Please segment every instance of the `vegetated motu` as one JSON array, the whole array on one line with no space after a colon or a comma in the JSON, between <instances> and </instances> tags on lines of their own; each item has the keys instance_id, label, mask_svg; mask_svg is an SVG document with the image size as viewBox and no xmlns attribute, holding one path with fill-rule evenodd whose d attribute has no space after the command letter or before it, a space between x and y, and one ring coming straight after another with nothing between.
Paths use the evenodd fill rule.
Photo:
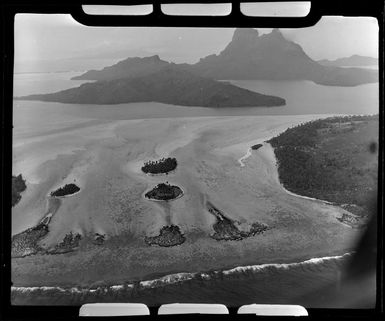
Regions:
<instances>
[{"instance_id":1,"label":"vegetated motu","mask_svg":"<svg viewBox=\"0 0 385 321\"><path fill-rule=\"evenodd\" d=\"M274 149L278 162L279 177L285 188L295 193L341 204L352 204L357 205L363 209L362 213L367 212L372 193L376 192L378 163L377 158L370 150L370 145L378 143L378 130L379 122L378 115L373 116L354 116L336 117L312 121L289 129L277 136L269 140Z\"/></svg>"},{"instance_id":2,"label":"vegetated motu","mask_svg":"<svg viewBox=\"0 0 385 321\"><path fill-rule=\"evenodd\" d=\"M250 148L253 150L257 150L263 146L262 144L257 144L255 145L254 145Z\"/></svg>"},{"instance_id":3,"label":"vegetated motu","mask_svg":"<svg viewBox=\"0 0 385 321\"><path fill-rule=\"evenodd\" d=\"M169 247L173 246L180 245L185 242L186 238L184 236L181 232L179 227L175 225L172 225L168 226L163 226L158 236L150 237L145 236L145 242L149 245L158 245L164 247Z\"/></svg>"},{"instance_id":4,"label":"vegetated motu","mask_svg":"<svg viewBox=\"0 0 385 321\"><path fill-rule=\"evenodd\" d=\"M268 229L268 226L262 223L256 222L253 223L249 231L243 231L239 230L234 221L227 217L217 208L209 202L206 203L207 209L210 213L216 217L216 221L213 226L215 233L211 235L212 238L219 241L224 240L241 240L248 237L263 233Z\"/></svg>"},{"instance_id":5,"label":"vegetated motu","mask_svg":"<svg viewBox=\"0 0 385 321\"><path fill-rule=\"evenodd\" d=\"M25 180L23 179L21 174L17 175L19 176L12 176L12 206L16 205L16 204L20 201L21 197L20 193L26 190L26 187Z\"/></svg>"},{"instance_id":6,"label":"vegetated motu","mask_svg":"<svg viewBox=\"0 0 385 321\"><path fill-rule=\"evenodd\" d=\"M169 184L168 183L161 183L159 184L154 188L150 191L145 194L145 197L150 199L161 200L169 200L174 199L182 195L182 191L178 186L174 186Z\"/></svg>"},{"instance_id":7,"label":"vegetated motu","mask_svg":"<svg viewBox=\"0 0 385 321\"><path fill-rule=\"evenodd\" d=\"M64 185L66 186L60 188L53 192L51 192L51 196L58 197L60 197L73 194L79 191L80 189L78 186L72 183L68 184Z\"/></svg>"},{"instance_id":8,"label":"vegetated motu","mask_svg":"<svg viewBox=\"0 0 385 321\"><path fill-rule=\"evenodd\" d=\"M174 170L177 166L177 162L176 158L163 158L157 161L149 161L144 164L141 169L144 173L157 174L167 173Z\"/></svg>"}]
</instances>

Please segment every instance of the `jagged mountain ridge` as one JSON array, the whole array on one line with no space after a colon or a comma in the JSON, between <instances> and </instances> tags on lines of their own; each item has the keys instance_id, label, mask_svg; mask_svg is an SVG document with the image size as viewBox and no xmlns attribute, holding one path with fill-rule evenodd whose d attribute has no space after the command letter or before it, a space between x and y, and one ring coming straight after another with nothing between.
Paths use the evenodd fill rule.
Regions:
<instances>
[{"instance_id":1,"label":"jagged mountain ridge","mask_svg":"<svg viewBox=\"0 0 385 321\"><path fill-rule=\"evenodd\" d=\"M378 81L378 72L356 68L342 68L330 66L324 66L313 60L306 54L300 45L286 39L279 30L275 28L270 34L259 35L258 30L247 28L238 28L234 32L231 42L217 55L213 54L201 59L197 64L175 64L164 61L157 56L142 58L129 58L100 71L90 71L74 79L105 80L137 75L145 75L151 71L160 71L163 67L172 65L176 68L187 70L200 76L221 80L225 79L238 80L310 80L322 85L343 86L353 86Z\"/></svg>"},{"instance_id":2,"label":"jagged mountain ridge","mask_svg":"<svg viewBox=\"0 0 385 321\"><path fill-rule=\"evenodd\" d=\"M211 55L202 59L192 67L194 71L205 76L212 77L218 79L266 79L270 80L293 79L305 79L304 76L308 70L317 68L317 64L313 60L309 58L298 44L286 40L278 29L274 29L271 33L260 36L257 30L251 29L236 29L233 36L232 40L220 54L216 55Z\"/></svg>"},{"instance_id":3,"label":"jagged mountain ridge","mask_svg":"<svg viewBox=\"0 0 385 321\"><path fill-rule=\"evenodd\" d=\"M378 77L376 71L369 71L356 68L343 68L324 66L313 60L306 54L300 45L286 39L278 29L274 29L270 34L259 35L258 31L253 29L236 29L231 42L227 46L219 55L211 55L202 59L196 64L192 66L193 71L204 76L211 77L216 79L251 80L310 80L316 83L324 85L353 86L365 83L369 83L378 81Z\"/></svg>"},{"instance_id":4,"label":"jagged mountain ridge","mask_svg":"<svg viewBox=\"0 0 385 321\"><path fill-rule=\"evenodd\" d=\"M137 57L130 57L115 64L111 66L106 67L101 70L90 70L83 74L72 78L72 79L77 80L110 80L129 77L142 76L150 74L159 71L164 68L175 64L160 59L158 55L153 56L141 58Z\"/></svg>"}]
</instances>

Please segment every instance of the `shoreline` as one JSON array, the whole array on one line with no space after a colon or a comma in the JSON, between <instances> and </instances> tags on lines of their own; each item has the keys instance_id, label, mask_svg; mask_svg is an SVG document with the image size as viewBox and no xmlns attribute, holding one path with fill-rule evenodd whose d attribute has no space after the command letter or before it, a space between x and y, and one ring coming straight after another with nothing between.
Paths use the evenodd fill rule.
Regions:
<instances>
[{"instance_id":1,"label":"shoreline","mask_svg":"<svg viewBox=\"0 0 385 321\"><path fill-rule=\"evenodd\" d=\"M142 173L150 177L169 176L167 175L176 173L176 169L173 170L166 173L160 173L154 174L150 173L146 173L142 171Z\"/></svg>"},{"instance_id":2,"label":"shoreline","mask_svg":"<svg viewBox=\"0 0 385 321\"><path fill-rule=\"evenodd\" d=\"M277 136L284 132L287 128L286 129L273 135L259 139L255 142L249 142L251 146L252 145L257 144L261 144L263 145L259 148L263 148L265 144L267 144L273 149L274 155L274 165L278 174L278 167L277 160L274 147L269 143L267 142L272 138ZM304 199L320 202L329 205L340 206L337 204L324 200L297 194L286 189L281 181L278 175L278 181L282 188L287 194ZM243 161L247 159L252 156L253 151L252 147L249 147L246 152L242 157L237 160L240 165L241 168L246 166L246 165ZM345 114L337 115L331 114L329 115L318 115L323 117L316 118L319 119L323 119L331 117L342 117L347 115Z\"/></svg>"},{"instance_id":3,"label":"shoreline","mask_svg":"<svg viewBox=\"0 0 385 321\"><path fill-rule=\"evenodd\" d=\"M71 286L72 287L58 286L31 286L33 287L15 286L11 286L11 292L21 292L21 293L47 290L48 291L53 291L73 293L83 293L87 292L91 293L101 291L106 291L110 290L115 291L130 289L132 289L138 286L144 288L155 288L171 284L179 283L197 278L205 280L210 280L216 275L221 274L225 277L230 277L234 275L248 273L261 273L268 269L287 270L293 267L313 265L323 264L335 260L343 260L350 257L356 252L351 251L339 255L318 257L309 258L305 260L288 263L268 263L251 265L239 266L229 269L220 269L211 271L191 272L183 272L168 274L156 278L138 281L121 282L123 284L115 284L100 286L96 288Z\"/></svg>"},{"instance_id":4,"label":"shoreline","mask_svg":"<svg viewBox=\"0 0 385 321\"><path fill-rule=\"evenodd\" d=\"M252 239L247 240L245 244L236 244L235 242L227 243L213 243L209 237L205 240L206 237L202 238L201 235L197 236L193 233L191 237L192 242L186 242L188 243L186 247L178 250L160 250L161 255L158 255L158 249L155 254L152 249L144 249L143 254L139 253L141 258L148 258L156 261L157 266L159 261L163 264L168 264L163 267L152 266L148 263L144 268L137 266L131 267L130 262L124 268L124 272L120 273L115 269L118 273L116 275L112 274L110 278L104 278L105 282L101 282L97 285L95 280L100 280L100 275L95 274L88 277L87 273L82 279L70 277L70 275L56 279L51 276L46 276L34 266L34 262L38 263L42 263L43 268L47 269L47 271L52 271L52 267L49 262L40 257L36 257L36 259L28 259L28 261L16 260L15 261L13 272L15 276L16 282L18 279L20 283L15 282L15 285L29 285L33 286L48 285L48 286L67 285L72 284L72 286L96 286L101 284L110 284L110 282L116 282L116 284L120 284L127 280L124 278L144 279L149 275L157 271L164 273L171 271L180 272L178 271L190 272L210 270L211 268L224 270L225 268L232 269L236 266L243 266L252 265L256 263L261 263L274 264L274 262L280 262L284 261L291 262L300 262L304 254L309 257L313 256L318 257L325 255L329 256L330 255L344 253L351 246L348 244L342 244L342 246L328 246L327 245L318 246L315 241L311 241L311 245L309 245L306 251L298 253L291 248L298 248L298 246L288 244L288 250L280 250L277 246L268 244L275 243L274 240L279 240L279 234L274 232L273 234L255 241L251 240ZM260 128L259 124L263 124L266 122L265 118L259 117L260 120L251 119L240 127L243 131L240 132L239 136L240 137L233 141L229 141L230 147L226 151L232 158L225 159L231 168L229 166L229 171L240 167L236 161L238 157L233 157L234 153L240 153L246 147L250 147L247 142L256 142L253 138L261 140L261 136L265 137L270 133L275 134L275 130L279 130L290 125L293 119L287 119L285 118L274 123L273 129L264 127ZM234 130L238 130L240 125L239 124L238 118L230 122L226 120L205 122L201 123L201 122L189 124L189 131L182 132L188 134L191 130L199 133L203 132L205 134L200 138L199 134L191 146L200 146L209 139L213 138L214 143L218 139L217 136L209 136L213 134L210 130L207 134L206 132L209 129L216 130L220 133L219 129L227 130L227 128L231 128ZM272 190L277 190L275 181L276 179L272 164L268 164L267 156L272 156L271 149L267 146L261 149L258 154L252 155L258 159L261 157L261 161L257 164L256 168L257 170L259 165L263 170L268 169L261 174L261 187L262 189L265 183L268 187L272 186ZM175 206L171 204L164 206L172 206L171 210L182 214L176 217L174 223L180 226L187 225L187 229L195 224L204 228L211 222L211 218L208 222L201 222L199 216L196 220L190 219L196 212L181 210L179 210L185 206L185 202L183 200L176 203ZM63 263L66 268L68 263L68 274L72 269L70 263L83 263L83 253L82 253L71 256L67 261L67 258L57 258L53 259L53 263L57 262ZM179 173L178 176L174 179L177 186L182 189L182 192L188 194L196 192L193 187L186 183L187 177L179 177ZM208 258L202 262L199 260L195 260L195 255L197 248L192 245L194 240L199 238L202 242L198 243L204 246L208 245L208 248L203 248L199 250L206 254ZM149 218L145 217L143 218L139 217L137 227L138 231L142 231L140 229L146 230L146 222L160 222L163 218L154 217L149 215ZM136 249L142 249L142 244L136 243L132 245L133 252L127 247L121 250L127 253L127 262L135 260L135 254L131 255L130 253L135 253ZM247 176L249 172L248 169L253 169L252 163L254 163L254 157L252 160L244 163L248 166L242 171L232 171L236 180L239 175ZM264 216L268 217L271 210L269 200L265 201L263 199L259 209ZM240 211L243 211L240 216L245 218L247 221L251 219L252 215L247 207L243 208L240 202ZM161 254L170 255L180 255L181 259L176 263L169 264L169 262L174 262L166 259ZM126 127L122 127L119 132L118 139L119 144L126 136L121 135L126 132ZM136 159L143 155L142 150L138 148L138 150L133 150L132 157ZM332 226L325 219L319 224L324 224L336 231L342 230L343 227L339 227L335 228ZM138 193L131 197L139 199L141 189L147 185L144 183L137 188ZM294 236L289 235L293 240L302 233L302 228L296 228ZM319 222L317 220L310 217L307 213L303 214L299 214L309 221L314 221ZM292 220L288 212L287 217L283 217L290 223L296 224L295 217ZM183 156L183 153L192 153L188 148L186 151L178 151L177 156ZM26 272L32 272L37 277L35 282ZM126 149L121 153L122 160L126 162ZM293 206L300 206L305 200L297 200ZM225 204L223 210L230 213L231 207ZM98 216L94 214L96 223L103 226L104 222L98 221ZM271 218L273 223L279 219L278 214L274 212L275 217ZM172 127L175 122L170 122L162 131ZM115 261L120 264L124 262L125 265L126 260L118 258ZM86 272L82 266L74 270L81 272L81 273ZM305 237L309 235L309 239L313 240L315 236L305 232ZM154 201L165 202L162 200L156 200L144 197L143 199L150 201ZM218 175L221 180L218 182L223 182L222 172L220 171ZM320 233L316 236L321 240L323 240L324 235ZM241 256L247 250L247 254L256 253L256 255ZM149 179L148 176L145 176L147 183L153 182L153 179ZM198 197L194 202L186 203L188 205L195 204L199 201ZM94 255L100 250L90 251L90 255ZM77 205L82 197L79 199L75 197L74 201ZM126 180L122 180L122 186L126 187ZM219 260L218 261L212 260L210 254ZM213 146L217 146L218 150L222 147L219 143ZM215 164L207 163L208 169ZM280 198L283 200L289 199L285 195ZM266 157L263 155L264 149L268 154ZM247 201L249 196L246 192L245 201ZM187 262L192 264L190 265L185 263L183 259L185 258ZM159 144L161 147L164 142L160 140ZM106 268L106 277L110 272ZM120 161L115 167L119 169ZM283 228L282 228L284 232L288 233L287 229ZM252 178L249 183L255 184ZM72 224L72 221L68 220L68 225ZM255 131L249 132L249 127ZM236 214L234 219L240 219ZM226 249L233 248L234 252ZM109 164L107 157L105 164ZM239 257L235 257L236 253L239 253ZM117 189L118 190L122 189L121 188L120 184ZM156 146L151 145L150 148L155 148ZM342 237L336 238L337 242ZM151 135L157 135L157 131ZM206 213L201 217L207 217ZM133 186L137 186L137 184L132 183ZM109 227L108 222L104 224ZM220 137L220 141L222 141L223 137ZM317 208L318 212L318 205L314 204ZM159 227L154 225L154 229ZM135 139L132 144L136 143ZM226 148L228 144L226 144L224 148ZM201 147L209 147L204 145ZM221 155L219 151L217 155ZM211 160L211 156L207 159ZM279 193L280 195L284 195L283 193ZM69 204L71 206L72 199ZM339 225L338 221L335 225ZM110 168L106 165L105 166L106 168ZM351 234L346 234L350 237ZM338 251L333 250L338 248ZM97 269L96 264L94 269ZM218 197L222 196L220 193ZM75 220L77 219L73 214ZM229 259L226 258L228 254ZM86 193L87 195L87 190L85 188ZM308 205L312 208L311 204ZM191 231L195 231L193 228ZM134 136L133 139L137 137ZM86 255L88 256L88 251ZM281 242L276 243L280 244Z\"/></svg>"},{"instance_id":5,"label":"shoreline","mask_svg":"<svg viewBox=\"0 0 385 321\"><path fill-rule=\"evenodd\" d=\"M145 190L142 194L142 198L148 201L163 202L167 202L174 201L184 196L185 194L185 190L184 192L183 188L178 185L174 185L176 186L183 192L175 198L166 200L161 200L148 198L144 195L148 193L148 192L153 190L153 188L151 189Z\"/></svg>"},{"instance_id":6,"label":"shoreline","mask_svg":"<svg viewBox=\"0 0 385 321\"><path fill-rule=\"evenodd\" d=\"M287 194L297 197L305 199L319 202L330 205L339 206L339 205L325 200L309 197L294 193L286 189L282 183L281 184L282 188L284 189Z\"/></svg>"}]
</instances>

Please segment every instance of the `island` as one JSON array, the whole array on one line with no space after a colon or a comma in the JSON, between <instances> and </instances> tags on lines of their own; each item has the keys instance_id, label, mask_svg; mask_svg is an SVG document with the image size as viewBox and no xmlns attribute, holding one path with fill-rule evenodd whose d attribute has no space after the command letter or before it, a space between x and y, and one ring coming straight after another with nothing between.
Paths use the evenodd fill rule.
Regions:
<instances>
[{"instance_id":1,"label":"island","mask_svg":"<svg viewBox=\"0 0 385 321\"><path fill-rule=\"evenodd\" d=\"M137 76L126 75L125 78L98 81L90 83L83 84L79 87L48 94L38 94L19 97L15 97L15 99L22 100L33 100L77 104L115 104L145 102L155 102L183 106L217 107L256 107L263 106L265 107L285 105L285 100L279 97L266 95L238 87L229 82L219 81L205 77L200 76L175 66L166 66L161 70L153 73Z\"/></svg>"},{"instance_id":2,"label":"island","mask_svg":"<svg viewBox=\"0 0 385 321\"><path fill-rule=\"evenodd\" d=\"M19 176L12 176L12 207L18 203L21 199L21 193L26 190L26 184L21 174L17 175Z\"/></svg>"},{"instance_id":3,"label":"island","mask_svg":"<svg viewBox=\"0 0 385 321\"><path fill-rule=\"evenodd\" d=\"M362 226L357 223L357 219L367 217L371 212L373 196L376 196L378 175L378 154L377 149L378 143L379 115L371 116L354 116L334 117L308 122L289 129L268 141L274 148L274 152L277 159L279 178L285 188L290 191L301 195L328 201L339 205L351 214L342 215L340 220L351 226Z\"/></svg>"},{"instance_id":4,"label":"island","mask_svg":"<svg viewBox=\"0 0 385 321\"><path fill-rule=\"evenodd\" d=\"M54 246L52 249L48 249L45 254L62 254L74 251L79 248L80 240L82 239L82 235L78 233L74 233L72 231L68 233L67 233L62 241Z\"/></svg>"},{"instance_id":5,"label":"island","mask_svg":"<svg viewBox=\"0 0 385 321\"><path fill-rule=\"evenodd\" d=\"M249 231L240 231L236 225L234 221L227 217L217 208L211 203L207 201L206 207L209 212L216 217L216 223L213 224L214 233L210 236L214 239L219 241L224 240L234 240L238 241L248 237L260 234L264 232L268 229L267 225L263 223L257 222L252 223L251 227Z\"/></svg>"},{"instance_id":6,"label":"island","mask_svg":"<svg viewBox=\"0 0 385 321\"><path fill-rule=\"evenodd\" d=\"M145 242L149 245L157 245L163 247L170 247L180 245L185 242L186 238L184 236L181 232L179 227L175 225L171 225L169 226L165 226L160 230L160 234L158 236L150 237L145 236Z\"/></svg>"},{"instance_id":7,"label":"island","mask_svg":"<svg viewBox=\"0 0 385 321\"><path fill-rule=\"evenodd\" d=\"M80 189L76 184L70 183L71 184L66 184L65 186L60 188L55 191L51 192L50 196L51 195L53 197L61 197L69 195L71 195L80 191Z\"/></svg>"},{"instance_id":8,"label":"island","mask_svg":"<svg viewBox=\"0 0 385 321\"><path fill-rule=\"evenodd\" d=\"M253 150L257 150L263 146L263 144L257 144L255 145L254 145L250 148Z\"/></svg>"},{"instance_id":9,"label":"island","mask_svg":"<svg viewBox=\"0 0 385 321\"><path fill-rule=\"evenodd\" d=\"M157 161L147 161L141 169L144 173L149 174L155 174L153 175L160 174L166 174L176 169L177 165L177 161L176 158L172 158L168 157L170 158L163 158Z\"/></svg>"},{"instance_id":10,"label":"island","mask_svg":"<svg viewBox=\"0 0 385 321\"><path fill-rule=\"evenodd\" d=\"M17 234L12 237L11 248L11 257L13 258L22 257L39 254L61 254L74 251L78 249L83 235L71 231L65 235L62 241L50 248L45 248L40 245L40 241L45 238L49 231L49 225L52 219L54 213L48 213L38 224Z\"/></svg>"},{"instance_id":11,"label":"island","mask_svg":"<svg viewBox=\"0 0 385 321\"><path fill-rule=\"evenodd\" d=\"M167 182L165 183L161 183L156 186L156 187L149 191L145 194L145 197L151 200L166 201L177 199L183 195L183 193L182 189L177 186L171 185Z\"/></svg>"},{"instance_id":12,"label":"island","mask_svg":"<svg viewBox=\"0 0 385 321\"><path fill-rule=\"evenodd\" d=\"M353 55L349 57L344 57L333 60L324 59L317 61L319 64L327 66L339 66L337 67L346 66L352 66L356 67L359 66L363 67L368 66L378 66L379 62L377 58L365 56L357 55Z\"/></svg>"},{"instance_id":13,"label":"island","mask_svg":"<svg viewBox=\"0 0 385 321\"><path fill-rule=\"evenodd\" d=\"M232 39L227 45L219 54L212 54L200 59L196 64L190 66L190 70L202 76L218 79L247 80L309 80L321 85L332 86L356 86L361 84L378 82L378 71L374 70L366 70L359 68L344 68L332 66L325 66L315 61L309 57L300 45L286 38L279 29L273 29L270 33L259 34L258 30L249 28L236 28Z\"/></svg>"},{"instance_id":14,"label":"island","mask_svg":"<svg viewBox=\"0 0 385 321\"><path fill-rule=\"evenodd\" d=\"M116 80L128 77L147 77L154 73L162 73L166 70L170 69L188 72L197 76L219 80L227 79L236 80L309 80L321 85L334 86L355 86L368 83L378 82L378 70L365 70L361 68L342 68L338 66L345 65L378 64L378 60L368 57L354 56L329 63L328 61L315 61L311 59L300 45L286 38L284 34L277 28L268 33L260 34L257 29L247 28L236 28L231 41L217 54L210 54L194 64L183 63L177 64L160 59L158 55L147 57L129 57L111 66L106 67L101 70L90 70L81 75L74 77L73 79L104 81ZM175 93L178 93L183 84L177 84ZM138 88L147 89L138 83ZM233 97L233 92L228 91L229 95ZM206 85L202 81L203 89ZM192 92L196 90L191 86ZM163 86L164 91L168 86Z\"/></svg>"}]
</instances>

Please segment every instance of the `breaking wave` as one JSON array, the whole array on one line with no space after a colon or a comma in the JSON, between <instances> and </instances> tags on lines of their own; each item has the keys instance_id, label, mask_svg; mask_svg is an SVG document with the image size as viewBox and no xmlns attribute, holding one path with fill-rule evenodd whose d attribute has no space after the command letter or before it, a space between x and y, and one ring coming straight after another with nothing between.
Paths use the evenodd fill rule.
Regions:
<instances>
[{"instance_id":1,"label":"breaking wave","mask_svg":"<svg viewBox=\"0 0 385 321\"><path fill-rule=\"evenodd\" d=\"M25 294L36 292L51 292L67 294L80 294L93 293L98 294L110 292L120 292L129 291L138 288L155 288L196 279L203 280L209 280L221 276L229 276L246 273L262 273L268 271L284 271L293 268L309 266L317 266L326 263L342 261L351 256L355 252L351 252L336 256L328 256L317 258L312 258L301 262L287 263L274 263L255 265L241 266L226 270L219 270L207 272L200 272L188 273L186 272L171 274L155 279L109 286L102 286L94 288L88 288L74 287L68 288L47 286L29 287L11 287L12 293L27 293Z\"/></svg>"}]
</instances>

